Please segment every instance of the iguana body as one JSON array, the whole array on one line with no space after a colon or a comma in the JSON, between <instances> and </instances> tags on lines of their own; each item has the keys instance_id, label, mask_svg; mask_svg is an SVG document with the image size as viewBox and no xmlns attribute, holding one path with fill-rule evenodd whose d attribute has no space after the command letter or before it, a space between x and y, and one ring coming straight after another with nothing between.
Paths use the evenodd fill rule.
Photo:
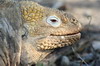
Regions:
<instances>
[{"instance_id":1,"label":"iguana body","mask_svg":"<svg viewBox=\"0 0 100 66\"><path fill-rule=\"evenodd\" d=\"M35 63L40 60L43 60L47 55L53 51L53 49L62 47L74 44L78 39L79 41L80 35L80 33L79 33L81 29L81 26L79 22L71 15L62 11L56 10L58 9L53 9L46 7L40 5L32 1L20 1L22 2L18 2L20 6L19 5L19 10L21 14L22 22L22 28L21 26L23 33L22 35L27 37L25 40L22 40L23 43L21 49L21 63L24 65L30 65L30 64L35 62Z\"/></svg>"}]
</instances>

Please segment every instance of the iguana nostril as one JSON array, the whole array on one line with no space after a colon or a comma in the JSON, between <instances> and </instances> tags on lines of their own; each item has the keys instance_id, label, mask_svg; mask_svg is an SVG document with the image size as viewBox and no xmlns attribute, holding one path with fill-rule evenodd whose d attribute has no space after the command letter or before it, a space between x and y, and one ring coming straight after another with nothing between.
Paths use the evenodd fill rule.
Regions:
<instances>
[{"instance_id":1,"label":"iguana nostril","mask_svg":"<svg viewBox=\"0 0 100 66\"><path fill-rule=\"evenodd\" d=\"M77 25L78 21L76 19L72 19L71 22L72 23L75 25Z\"/></svg>"},{"instance_id":2,"label":"iguana nostril","mask_svg":"<svg viewBox=\"0 0 100 66\"><path fill-rule=\"evenodd\" d=\"M75 21L77 20L73 19L71 20Z\"/></svg>"}]
</instances>

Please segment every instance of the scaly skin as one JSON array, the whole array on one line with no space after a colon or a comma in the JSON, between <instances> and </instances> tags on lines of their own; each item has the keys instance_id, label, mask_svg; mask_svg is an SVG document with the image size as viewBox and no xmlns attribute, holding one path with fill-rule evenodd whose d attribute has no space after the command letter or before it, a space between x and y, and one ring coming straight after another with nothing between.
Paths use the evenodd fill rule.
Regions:
<instances>
[{"instance_id":1,"label":"scaly skin","mask_svg":"<svg viewBox=\"0 0 100 66\"><path fill-rule=\"evenodd\" d=\"M56 10L58 9L53 9L46 7L40 5L34 2L30 1L22 1L21 3L20 1L21 8L20 6L22 18L24 27L25 27L26 31L28 31L28 37L26 41L24 43L22 50L22 57L21 55L22 62L27 63L27 64L30 63L37 62L39 60L43 60L47 55L53 51L52 49L58 48L61 47L68 46L73 44L80 39L80 35L79 31L80 32L82 28L81 25L76 18L75 18L70 14L62 11ZM55 27L47 23L47 18L50 16L55 16L59 18L61 20L61 24L59 26Z\"/></svg>"},{"instance_id":2,"label":"scaly skin","mask_svg":"<svg viewBox=\"0 0 100 66\"><path fill-rule=\"evenodd\" d=\"M4 66L8 65L9 66L16 66L17 62L21 62L22 66L29 66L34 63L36 63L40 60L42 60L56 48L60 48L66 46L72 45L73 44L80 39L80 32L82 28L80 22L79 24L78 20L68 13L54 9L42 6L32 1L21 1L16 3L12 4L14 3L12 1L11 6L8 6L6 5L3 7L4 6L0 6L0 8L2 8L6 9L3 11L2 11L5 15L8 20L6 22L2 22L6 20L1 20L0 25L4 31L6 28L6 31L4 32L8 32L10 33L4 33L8 35L1 35L2 31L1 30L0 36L2 36L6 38L3 40L0 39L0 45L4 45L3 46L5 49L6 47L5 51L3 50L2 46L1 46L0 47L0 51L3 51L1 52L0 53L1 57L0 58L0 65ZM19 40L19 36L21 38L18 32L18 35L17 34L16 30L18 30L19 33L20 31L19 30L21 26L23 30L22 31L22 38L23 38L22 43L20 38ZM47 21L50 16L56 17L56 18L58 21L53 20L54 22ZM21 16L23 24L19 27L20 26L18 26L21 20L17 20L20 18L17 19L17 16L20 17L19 12L21 12ZM11 3L9 1L8 5ZM16 13L18 10L18 14ZM5 8L4 7L7 7L8 8ZM17 51L14 51L15 49ZM14 33L15 31L15 35ZM7 44L7 48L6 46ZM13 48L14 50L12 50ZM6 51L6 53L4 52ZM20 56L21 54L21 58ZM19 5L21 6L18 6ZM0 10L1 11L2 9ZM6 24L8 25L5 25ZM28 38L25 38L26 37ZM10 40L7 40L8 39Z\"/></svg>"}]
</instances>

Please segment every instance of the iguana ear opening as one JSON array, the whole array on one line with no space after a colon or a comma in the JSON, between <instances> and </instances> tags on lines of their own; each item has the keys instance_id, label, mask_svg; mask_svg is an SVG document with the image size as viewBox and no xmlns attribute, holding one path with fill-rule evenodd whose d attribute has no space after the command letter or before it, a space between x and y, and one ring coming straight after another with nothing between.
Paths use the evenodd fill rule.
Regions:
<instances>
[{"instance_id":1,"label":"iguana ear opening","mask_svg":"<svg viewBox=\"0 0 100 66\"><path fill-rule=\"evenodd\" d=\"M52 26L55 27L59 27L60 26L62 22L61 22L60 18L59 18L56 16L51 16L47 17L47 18L46 22Z\"/></svg>"}]
</instances>

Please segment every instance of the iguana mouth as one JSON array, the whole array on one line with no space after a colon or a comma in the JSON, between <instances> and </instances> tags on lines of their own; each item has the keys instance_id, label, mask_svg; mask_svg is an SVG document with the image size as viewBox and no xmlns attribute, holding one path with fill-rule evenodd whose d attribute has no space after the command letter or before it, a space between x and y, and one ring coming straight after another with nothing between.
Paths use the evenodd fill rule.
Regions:
<instances>
[{"instance_id":1,"label":"iguana mouth","mask_svg":"<svg viewBox=\"0 0 100 66\"><path fill-rule=\"evenodd\" d=\"M75 32L77 33L73 33L65 34L60 35L58 34L59 35L54 34L50 34L50 36L69 36L81 33L79 32Z\"/></svg>"},{"instance_id":2,"label":"iguana mouth","mask_svg":"<svg viewBox=\"0 0 100 66\"><path fill-rule=\"evenodd\" d=\"M37 48L41 50L48 50L52 49L59 48L67 46L72 45L77 41L80 39L81 34L79 33L71 33L73 34L69 34L57 35L51 34L51 35L39 40L38 43L38 44Z\"/></svg>"}]
</instances>

